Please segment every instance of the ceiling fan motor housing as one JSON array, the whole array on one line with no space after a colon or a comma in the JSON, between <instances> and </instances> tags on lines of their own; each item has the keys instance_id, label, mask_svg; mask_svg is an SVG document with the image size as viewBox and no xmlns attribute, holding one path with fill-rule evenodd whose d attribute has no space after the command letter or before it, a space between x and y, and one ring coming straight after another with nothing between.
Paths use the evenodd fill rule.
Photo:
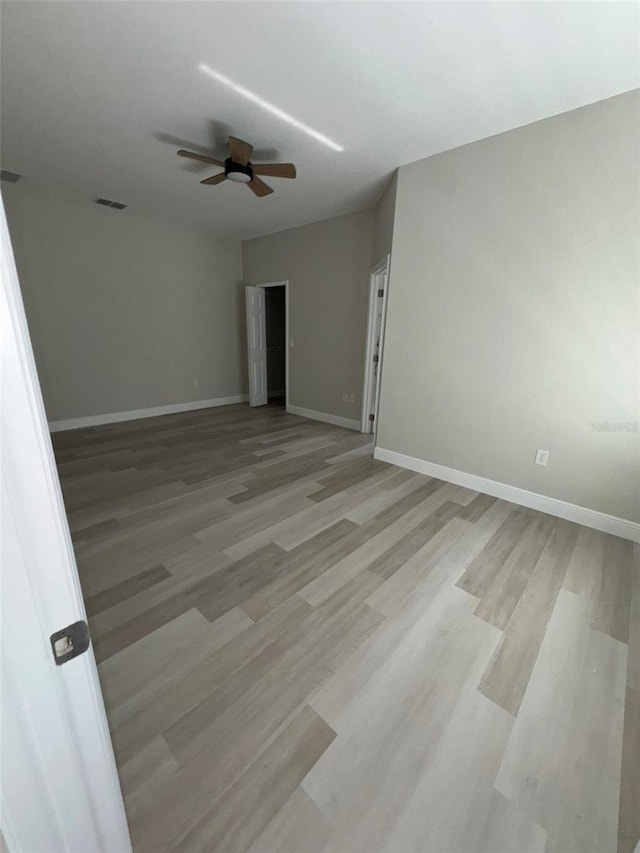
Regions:
<instances>
[{"instance_id":1,"label":"ceiling fan motor housing","mask_svg":"<svg viewBox=\"0 0 640 853\"><path fill-rule=\"evenodd\" d=\"M225 159L225 173L227 178L232 181L242 183L247 183L251 181L253 177L253 171L249 165L245 166L235 162L230 158Z\"/></svg>"}]
</instances>

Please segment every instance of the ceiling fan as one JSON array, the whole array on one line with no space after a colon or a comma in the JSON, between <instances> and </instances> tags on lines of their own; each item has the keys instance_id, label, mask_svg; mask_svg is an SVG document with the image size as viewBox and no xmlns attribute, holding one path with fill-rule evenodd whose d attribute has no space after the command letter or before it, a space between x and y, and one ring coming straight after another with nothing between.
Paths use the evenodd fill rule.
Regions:
<instances>
[{"instance_id":1,"label":"ceiling fan","mask_svg":"<svg viewBox=\"0 0 640 853\"><path fill-rule=\"evenodd\" d=\"M249 159L253 151L253 145L230 135L229 140L230 155L224 162L210 157L183 149L178 150L177 155L187 158L224 167L225 171L201 181L204 185L213 185L221 183L227 179L235 182L247 184L257 197L261 197L271 194L274 190L264 182L259 176L267 176L289 178L296 178L296 167L290 163L252 164Z\"/></svg>"}]
</instances>

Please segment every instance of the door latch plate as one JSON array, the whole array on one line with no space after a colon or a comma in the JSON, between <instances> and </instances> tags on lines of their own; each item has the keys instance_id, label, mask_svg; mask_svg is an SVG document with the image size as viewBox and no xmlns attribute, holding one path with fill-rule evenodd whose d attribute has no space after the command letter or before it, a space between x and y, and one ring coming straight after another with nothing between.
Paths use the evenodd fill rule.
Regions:
<instances>
[{"instance_id":1,"label":"door latch plate","mask_svg":"<svg viewBox=\"0 0 640 853\"><path fill-rule=\"evenodd\" d=\"M78 621L51 635L50 640L54 658L56 665L61 665L85 652L89 648L90 636L88 625L85 621Z\"/></svg>"}]
</instances>

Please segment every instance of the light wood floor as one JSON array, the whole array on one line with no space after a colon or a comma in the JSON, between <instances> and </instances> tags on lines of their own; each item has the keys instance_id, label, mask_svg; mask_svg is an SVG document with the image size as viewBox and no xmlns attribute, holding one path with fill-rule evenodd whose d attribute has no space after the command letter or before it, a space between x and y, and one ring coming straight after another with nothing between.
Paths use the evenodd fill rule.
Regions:
<instances>
[{"instance_id":1,"label":"light wood floor","mask_svg":"<svg viewBox=\"0 0 640 853\"><path fill-rule=\"evenodd\" d=\"M367 437L286 414L281 408L235 406L58 434L54 440L135 850L222 853L410 853L631 853L640 834L640 572L631 543L373 460Z\"/></svg>"}]
</instances>

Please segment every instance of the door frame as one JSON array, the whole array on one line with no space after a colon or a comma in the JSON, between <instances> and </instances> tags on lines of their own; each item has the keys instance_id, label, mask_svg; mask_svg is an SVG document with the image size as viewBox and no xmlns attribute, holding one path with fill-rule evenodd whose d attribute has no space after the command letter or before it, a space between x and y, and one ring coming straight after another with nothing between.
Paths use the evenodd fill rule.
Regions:
<instances>
[{"instance_id":1,"label":"door frame","mask_svg":"<svg viewBox=\"0 0 640 853\"><path fill-rule=\"evenodd\" d=\"M292 345L289 336L290 331L289 326L289 280L277 281L254 284L255 287L267 288L285 286L285 408L289 403L289 351ZM267 370L268 368L268 353L267 355ZM268 382L267 384L267 397L268 395Z\"/></svg>"},{"instance_id":2,"label":"door frame","mask_svg":"<svg viewBox=\"0 0 640 853\"><path fill-rule=\"evenodd\" d=\"M361 433L377 433L385 332L389 285L390 255L388 254L370 268L369 297L365 354L361 418ZM382 288L384 292L383 296L378 368L375 387L376 393L373 430L370 425L369 414L371 394L373 389L373 361L377 291Z\"/></svg>"},{"instance_id":3,"label":"door frame","mask_svg":"<svg viewBox=\"0 0 640 853\"><path fill-rule=\"evenodd\" d=\"M0 450L3 532L2 596L2 783L0 794L3 835L10 851L32 850L34 837L49 850L82 850L129 853L131 844L93 648L58 667L55 662L49 638L53 633L77 621L87 620L74 554L23 305L4 208L0 202L0 342L3 366L2 399L2 446Z\"/></svg>"}]
</instances>

